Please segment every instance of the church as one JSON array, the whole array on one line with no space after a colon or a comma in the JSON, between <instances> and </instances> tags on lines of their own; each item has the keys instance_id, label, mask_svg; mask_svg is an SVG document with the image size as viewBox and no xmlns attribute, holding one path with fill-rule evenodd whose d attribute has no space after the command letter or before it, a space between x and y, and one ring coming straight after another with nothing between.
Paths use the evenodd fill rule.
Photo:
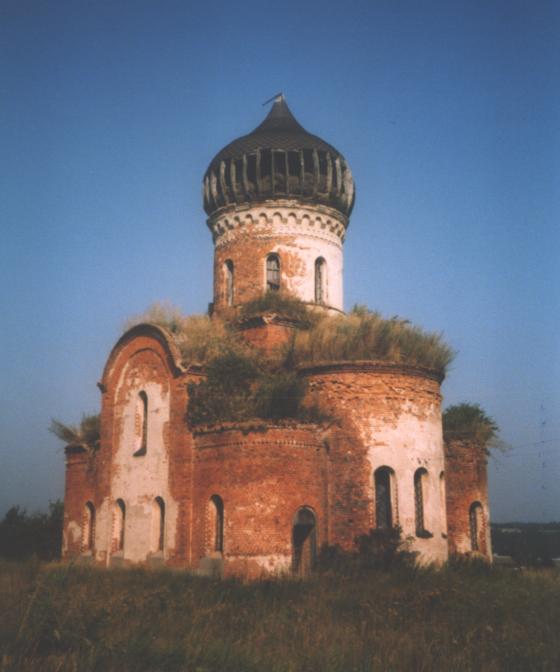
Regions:
<instances>
[{"instance_id":1,"label":"church","mask_svg":"<svg viewBox=\"0 0 560 672\"><path fill-rule=\"evenodd\" d=\"M355 187L350 167L340 151L300 126L280 94L264 120L254 131L231 142L212 159L203 179L203 203L214 244L214 295L206 321L214 331L226 329L261 359L279 361L279 354L303 338L306 344L290 372L301 383L302 407L316 412L277 418L273 412L253 420L231 417L219 422L189 420L189 412L211 374L207 362L185 357L176 329L152 320L134 325L123 334L110 353L99 384L102 398L100 447L92 453L81 446L67 445L63 557L105 566L164 565L201 573L252 578L310 571L322 547L336 546L351 552L358 537L376 529L398 528L419 563L443 563L452 554L481 555L491 560L485 450L462 439L443 441L440 385L445 374L443 367L402 355L405 340L413 337L412 329L395 323L386 327L399 330L400 356L370 355L357 344L327 356L312 340L309 324L320 324L325 334L332 324L342 333L361 317L345 315L343 307L343 247L355 199ZM262 300L274 295L290 297L310 318L281 310L282 302ZM246 386L247 399L254 393L255 383Z\"/></svg>"}]
</instances>

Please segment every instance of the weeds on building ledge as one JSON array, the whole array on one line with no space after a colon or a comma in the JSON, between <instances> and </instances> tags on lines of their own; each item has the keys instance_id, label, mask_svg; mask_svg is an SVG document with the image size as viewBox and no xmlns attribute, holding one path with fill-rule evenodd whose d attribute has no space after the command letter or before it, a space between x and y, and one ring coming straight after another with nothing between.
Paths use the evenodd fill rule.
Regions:
<instances>
[{"instance_id":1,"label":"weeds on building ledge","mask_svg":"<svg viewBox=\"0 0 560 672\"><path fill-rule=\"evenodd\" d=\"M65 443L68 449L77 448L86 452L90 455L94 455L100 447L100 415L96 414L88 415L84 414L79 425L67 425L55 419L51 419L49 430Z\"/></svg>"},{"instance_id":2,"label":"weeds on building ledge","mask_svg":"<svg viewBox=\"0 0 560 672\"><path fill-rule=\"evenodd\" d=\"M240 319L248 319L266 314L273 314L296 321L300 323L300 328L308 328L319 320L319 316L308 309L306 304L292 295L284 291L269 291L257 298L240 306L239 315Z\"/></svg>"},{"instance_id":3,"label":"weeds on building ledge","mask_svg":"<svg viewBox=\"0 0 560 672\"><path fill-rule=\"evenodd\" d=\"M499 427L493 418L487 415L485 411L477 404L461 403L447 407L442 415L444 439L447 443L451 441L466 441L479 446L488 453L492 449L507 450L507 445L499 439Z\"/></svg>"},{"instance_id":4,"label":"weeds on building ledge","mask_svg":"<svg viewBox=\"0 0 560 672\"><path fill-rule=\"evenodd\" d=\"M293 363L302 364L329 361L375 360L421 367L434 370L443 376L456 354L444 341L441 334L428 332L397 316L387 319L363 306L355 306L348 314L335 316L321 315L308 309L305 303L294 297L282 292L267 292L262 297L243 306L240 316L247 318L260 314L273 312L288 318L300 321L309 328L298 329L290 349ZM143 322L154 323L165 327L172 333L183 356L184 362L206 364L214 358L230 351L241 353L249 357L259 357L230 324L216 317L211 318L201 315L183 316L179 309L169 304L161 303L152 305L145 313L127 321L126 329Z\"/></svg>"},{"instance_id":5,"label":"weeds on building ledge","mask_svg":"<svg viewBox=\"0 0 560 672\"><path fill-rule=\"evenodd\" d=\"M306 383L295 367L317 363L365 360L407 365L433 371L443 378L455 354L439 334L429 333L396 316L388 320L362 306L355 306L349 314L331 316L310 310L305 303L285 292L269 292L239 308L238 318L247 320L264 314L274 314L298 322L290 343L273 356L266 357L256 348L250 345L236 329L236 322L200 315L184 317L179 309L169 304L154 304L144 314L127 321L127 328L143 322L153 323L164 327L173 335L185 365L198 364L205 367L206 379L198 384L190 384L187 420L190 426L209 425L226 422L243 422L255 419L278 420L289 418L311 421L320 414L302 406Z\"/></svg>"}]
</instances>

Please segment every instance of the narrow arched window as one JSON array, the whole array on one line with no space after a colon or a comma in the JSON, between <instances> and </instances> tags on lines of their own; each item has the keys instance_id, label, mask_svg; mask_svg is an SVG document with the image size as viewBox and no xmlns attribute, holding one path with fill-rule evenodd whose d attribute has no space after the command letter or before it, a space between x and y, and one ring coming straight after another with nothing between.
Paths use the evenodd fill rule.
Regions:
<instances>
[{"instance_id":1,"label":"narrow arched window","mask_svg":"<svg viewBox=\"0 0 560 672\"><path fill-rule=\"evenodd\" d=\"M86 552L89 551L93 551L95 546L95 508L92 502L88 501L85 506L84 513L82 535L82 551Z\"/></svg>"},{"instance_id":2,"label":"narrow arched window","mask_svg":"<svg viewBox=\"0 0 560 672\"><path fill-rule=\"evenodd\" d=\"M165 540L165 505L164 500L160 497L156 497L153 503L152 510L152 552L163 552Z\"/></svg>"},{"instance_id":3,"label":"narrow arched window","mask_svg":"<svg viewBox=\"0 0 560 672\"><path fill-rule=\"evenodd\" d=\"M315 260L315 302L321 304L326 303L326 261L321 257Z\"/></svg>"},{"instance_id":4,"label":"narrow arched window","mask_svg":"<svg viewBox=\"0 0 560 672\"><path fill-rule=\"evenodd\" d=\"M445 475L443 471L441 471L439 479L440 506L440 512L442 524L441 523L442 536L446 536L447 532L447 523L446 500L445 479Z\"/></svg>"},{"instance_id":5,"label":"narrow arched window","mask_svg":"<svg viewBox=\"0 0 560 672\"><path fill-rule=\"evenodd\" d=\"M414 475L414 490L415 512L415 518L416 536L425 536L427 533L425 521L425 495L427 480L427 471L423 468L419 468Z\"/></svg>"},{"instance_id":6,"label":"narrow arched window","mask_svg":"<svg viewBox=\"0 0 560 672\"><path fill-rule=\"evenodd\" d=\"M389 529L393 527L393 509L392 482L394 479L394 471L388 467L380 467L375 472L374 477L375 499L375 511L376 527L379 529Z\"/></svg>"},{"instance_id":7,"label":"narrow arched window","mask_svg":"<svg viewBox=\"0 0 560 672\"><path fill-rule=\"evenodd\" d=\"M220 496L214 495L210 498L209 507L209 546L211 552L219 553L223 553L224 529L224 508L223 501Z\"/></svg>"},{"instance_id":8,"label":"narrow arched window","mask_svg":"<svg viewBox=\"0 0 560 672\"><path fill-rule=\"evenodd\" d=\"M292 568L295 574L306 575L313 567L316 560L316 518L314 512L308 507L301 507L296 513L293 524L292 533Z\"/></svg>"},{"instance_id":9,"label":"narrow arched window","mask_svg":"<svg viewBox=\"0 0 560 672\"><path fill-rule=\"evenodd\" d=\"M225 269L226 291L226 302L228 306L233 306L234 302L234 265L232 260L226 260L224 265Z\"/></svg>"},{"instance_id":10,"label":"narrow arched window","mask_svg":"<svg viewBox=\"0 0 560 672\"><path fill-rule=\"evenodd\" d=\"M146 392L140 391L137 399L135 419L135 434L136 436L134 456L141 456L147 454L148 440L148 398Z\"/></svg>"},{"instance_id":11,"label":"narrow arched window","mask_svg":"<svg viewBox=\"0 0 560 672\"><path fill-rule=\"evenodd\" d=\"M126 509L124 501L121 499L117 499L115 503L114 512L113 546L115 552L120 552L124 551L126 518Z\"/></svg>"},{"instance_id":12,"label":"narrow arched window","mask_svg":"<svg viewBox=\"0 0 560 672\"><path fill-rule=\"evenodd\" d=\"M483 521L483 510L480 502L475 502L471 504L469 511L469 523L471 542L471 551L483 551L482 545Z\"/></svg>"},{"instance_id":13,"label":"narrow arched window","mask_svg":"<svg viewBox=\"0 0 560 672\"><path fill-rule=\"evenodd\" d=\"M268 291L278 291L280 288L280 259L278 255L274 254L269 254L266 260L266 286Z\"/></svg>"}]
</instances>

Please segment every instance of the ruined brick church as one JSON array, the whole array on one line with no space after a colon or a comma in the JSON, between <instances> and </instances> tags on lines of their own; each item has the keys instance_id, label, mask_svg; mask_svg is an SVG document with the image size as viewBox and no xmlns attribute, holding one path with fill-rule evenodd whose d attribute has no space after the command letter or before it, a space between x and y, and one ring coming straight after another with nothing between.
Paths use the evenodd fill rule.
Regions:
<instances>
[{"instance_id":1,"label":"ruined brick church","mask_svg":"<svg viewBox=\"0 0 560 672\"><path fill-rule=\"evenodd\" d=\"M331 418L331 422L262 422L253 427L234 423L192 429L185 420L190 384L205 379L204 365L185 365L171 331L147 322L127 330L110 352L99 386L102 394L100 447L93 455L80 446L67 446L63 556L107 566L147 563L248 577L310 570L320 549L326 545L352 550L356 537L373 529L399 527L420 561L442 563L452 553L477 553L491 558L485 452L463 441L443 442L440 373L425 367L387 361L348 360L301 364L297 372L306 382L306 395ZM247 320L238 319L239 308L267 292L285 290L314 310L337 316L343 312L343 245L356 195L352 175L344 156L328 143L306 131L295 119L282 96L278 96L264 121L252 132L230 143L213 158L203 179L204 207L215 247L212 319L229 320L252 346L268 353L288 341L298 322L277 314L264 313Z\"/></svg>"}]
</instances>

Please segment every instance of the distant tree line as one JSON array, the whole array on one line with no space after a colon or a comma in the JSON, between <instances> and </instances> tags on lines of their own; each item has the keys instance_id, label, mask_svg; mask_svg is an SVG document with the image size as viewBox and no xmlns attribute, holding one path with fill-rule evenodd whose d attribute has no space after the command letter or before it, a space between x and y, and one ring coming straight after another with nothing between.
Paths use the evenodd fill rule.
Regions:
<instances>
[{"instance_id":1,"label":"distant tree line","mask_svg":"<svg viewBox=\"0 0 560 672\"><path fill-rule=\"evenodd\" d=\"M518 523L492 524L492 540L493 552L500 555L510 556L516 564L526 566L552 566L554 558L560 558L560 523Z\"/></svg>"},{"instance_id":2,"label":"distant tree line","mask_svg":"<svg viewBox=\"0 0 560 672\"><path fill-rule=\"evenodd\" d=\"M44 561L51 561L59 559L61 554L63 515L63 502L58 500L50 503L48 512L29 514L26 510L16 506L9 509L0 523L0 557L11 560L24 560L34 557Z\"/></svg>"}]
</instances>

